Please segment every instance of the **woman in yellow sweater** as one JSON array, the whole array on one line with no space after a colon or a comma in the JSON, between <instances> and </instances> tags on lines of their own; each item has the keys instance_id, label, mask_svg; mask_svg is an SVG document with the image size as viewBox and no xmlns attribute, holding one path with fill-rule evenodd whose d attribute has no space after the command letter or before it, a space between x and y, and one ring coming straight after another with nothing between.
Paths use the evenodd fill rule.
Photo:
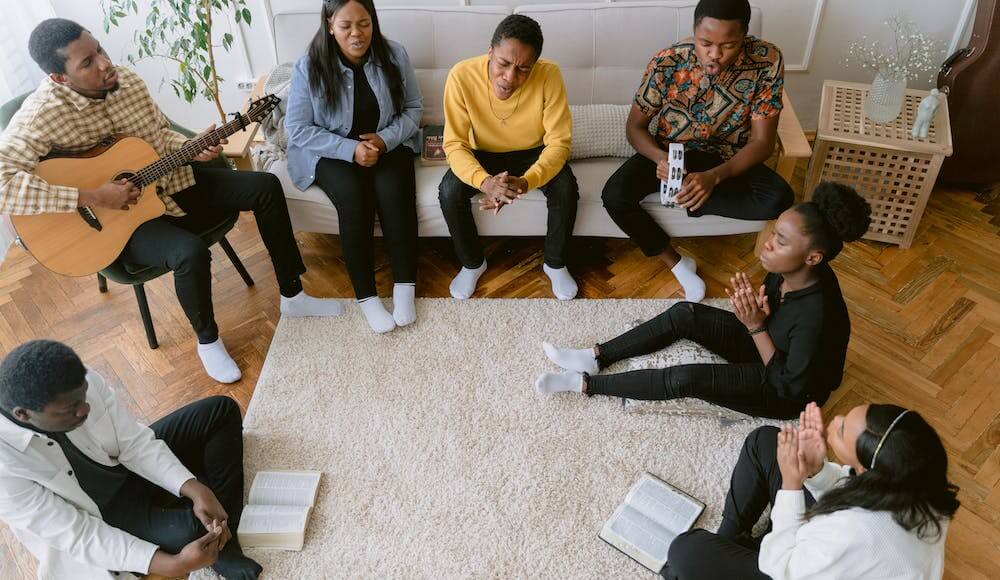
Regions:
<instances>
[{"instance_id":1,"label":"woman in yellow sweater","mask_svg":"<svg viewBox=\"0 0 1000 580\"><path fill-rule=\"evenodd\" d=\"M572 123L561 73L557 64L540 58L543 40L539 23L523 15L510 15L500 22L494 34L487 54L460 62L450 71L444 90L445 129L444 148L450 168L439 186L440 203L463 268L451 283L450 292L457 299L467 299L474 293L479 278L487 268L469 200L481 192L480 210L493 210L495 215L531 189L540 188L547 198L548 214L544 268L557 298L567 300L576 296L577 286L566 268L566 252L573 232L579 195L576 180L566 162L570 155Z\"/></svg>"}]
</instances>

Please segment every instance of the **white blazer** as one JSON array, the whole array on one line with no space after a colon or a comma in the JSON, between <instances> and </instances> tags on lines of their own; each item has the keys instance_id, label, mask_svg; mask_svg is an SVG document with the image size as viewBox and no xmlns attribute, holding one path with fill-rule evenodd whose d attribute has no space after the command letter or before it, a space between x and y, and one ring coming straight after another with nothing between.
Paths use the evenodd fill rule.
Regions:
<instances>
[{"instance_id":1,"label":"white blazer","mask_svg":"<svg viewBox=\"0 0 1000 580\"><path fill-rule=\"evenodd\" d=\"M38 577L44 579L119 579L132 577L128 572L146 573L157 546L104 523L96 504L80 487L60 446L48 437L20 426L0 414L0 517L39 560ZM87 398L91 411L85 423L67 434L72 443L93 460L108 466L123 465L134 473L179 496L180 487L193 476L161 440L155 438L151 429L138 423L128 410L119 403L100 375L90 370L87 375Z\"/></svg>"}]
</instances>

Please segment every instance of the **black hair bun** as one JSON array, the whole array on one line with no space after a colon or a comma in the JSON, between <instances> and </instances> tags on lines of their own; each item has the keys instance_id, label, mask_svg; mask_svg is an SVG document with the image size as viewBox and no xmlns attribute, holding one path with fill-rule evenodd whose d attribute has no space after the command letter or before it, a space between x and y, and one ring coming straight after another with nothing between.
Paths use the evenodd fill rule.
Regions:
<instances>
[{"instance_id":1,"label":"black hair bun","mask_svg":"<svg viewBox=\"0 0 1000 580\"><path fill-rule=\"evenodd\" d=\"M871 219L871 208L868 202L852 187L839 183L824 181L819 184L814 191L812 200L816 205L832 229L843 242L850 242L858 239L868 231Z\"/></svg>"}]
</instances>

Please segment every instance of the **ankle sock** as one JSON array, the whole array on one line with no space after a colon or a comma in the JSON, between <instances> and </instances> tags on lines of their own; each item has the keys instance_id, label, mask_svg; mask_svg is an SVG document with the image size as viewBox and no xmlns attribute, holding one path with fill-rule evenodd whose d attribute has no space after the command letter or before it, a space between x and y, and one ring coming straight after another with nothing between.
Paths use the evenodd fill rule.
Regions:
<instances>
[{"instance_id":1,"label":"ankle sock","mask_svg":"<svg viewBox=\"0 0 1000 580\"><path fill-rule=\"evenodd\" d=\"M479 279L486 270L487 266L485 259L480 266L474 269L463 267L450 284L450 292L453 297L457 299L468 299L474 294Z\"/></svg>"},{"instance_id":2,"label":"ankle sock","mask_svg":"<svg viewBox=\"0 0 1000 580\"><path fill-rule=\"evenodd\" d=\"M281 295L280 302L280 311L282 316L292 318L316 316L317 317L333 317L343 314L344 308L341 302L335 299L327 299L312 297L302 291L290 298Z\"/></svg>"},{"instance_id":3,"label":"ankle sock","mask_svg":"<svg viewBox=\"0 0 1000 580\"><path fill-rule=\"evenodd\" d=\"M599 366L592 348L584 349L559 348L549 343L543 342L543 349L548 358L563 369L582 373L595 374L599 372Z\"/></svg>"},{"instance_id":4,"label":"ankle sock","mask_svg":"<svg viewBox=\"0 0 1000 580\"><path fill-rule=\"evenodd\" d=\"M686 300L692 302L699 302L705 297L706 289L705 282L696 274L697 264L692 258L685 256L671 269L677 280L682 286L684 290Z\"/></svg>"},{"instance_id":5,"label":"ankle sock","mask_svg":"<svg viewBox=\"0 0 1000 580\"><path fill-rule=\"evenodd\" d=\"M574 298L578 291L578 286L566 267L558 268L553 268L543 263L543 270L550 280L553 293L559 300L569 300Z\"/></svg>"},{"instance_id":6,"label":"ankle sock","mask_svg":"<svg viewBox=\"0 0 1000 580\"><path fill-rule=\"evenodd\" d=\"M559 373L545 373L541 375L536 379L535 386L536 391L540 394L552 394L562 392L568 392L583 393L583 374L578 372L568 371Z\"/></svg>"},{"instance_id":7,"label":"ankle sock","mask_svg":"<svg viewBox=\"0 0 1000 580\"><path fill-rule=\"evenodd\" d=\"M385 333L394 329L396 325L393 317L385 308L381 300L377 295L360 300L358 303L368 323L373 331L377 333Z\"/></svg>"},{"instance_id":8,"label":"ankle sock","mask_svg":"<svg viewBox=\"0 0 1000 580\"><path fill-rule=\"evenodd\" d=\"M213 379L221 383L232 383L241 379L241 372L235 362L230 356L220 336L215 342L204 344L198 344L197 350L206 372Z\"/></svg>"},{"instance_id":9,"label":"ankle sock","mask_svg":"<svg viewBox=\"0 0 1000 580\"><path fill-rule=\"evenodd\" d=\"M406 326L416 321L415 304L415 283L396 283L393 288L393 309L392 316L397 326Z\"/></svg>"}]
</instances>

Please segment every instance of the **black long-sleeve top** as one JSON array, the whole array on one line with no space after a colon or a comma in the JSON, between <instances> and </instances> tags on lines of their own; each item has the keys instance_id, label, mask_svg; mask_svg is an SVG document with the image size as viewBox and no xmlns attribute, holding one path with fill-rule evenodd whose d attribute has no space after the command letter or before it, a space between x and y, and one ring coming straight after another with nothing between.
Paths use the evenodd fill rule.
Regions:
<instances>
[{"instance_id":1,"label":"black long-sleeve top","mask_svg":"<svg viewBox=\"0 0 1000 580\"><path fill-rule=\"evenodd\" d=\"M809 287L786 293L782 301L780 289L783 279L782 275L770 273L765 277L764 284L772 313L767 321L767 330L777 350L766 368L766 380L782 398L823 403L842 381L850 332L850 319L836 275L826 262L817 267L818 281Z\"/></svg>"}]
</instances>

